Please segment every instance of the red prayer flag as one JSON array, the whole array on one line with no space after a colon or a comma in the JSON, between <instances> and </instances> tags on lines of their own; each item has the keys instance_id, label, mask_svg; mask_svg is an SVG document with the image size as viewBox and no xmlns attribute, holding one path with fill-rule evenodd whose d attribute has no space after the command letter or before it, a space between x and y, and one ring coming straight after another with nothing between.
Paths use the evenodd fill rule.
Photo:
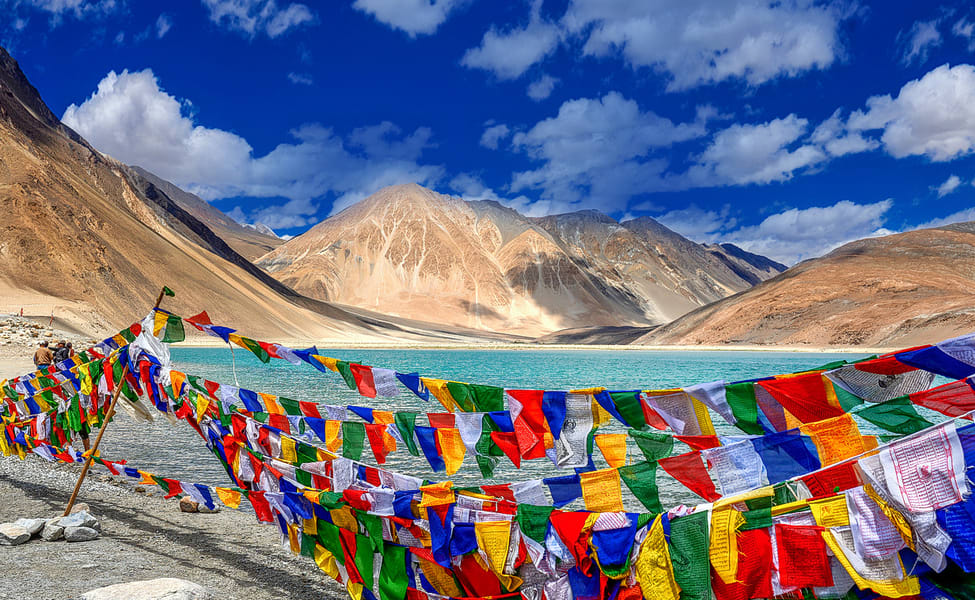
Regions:
<instances>
[{"instance_id":1,"label":"red prayer flag","mask_svg":"<svg viewBox=\"0 0 975 600\"><path fill-rule=\"evenodd\" d=\"M803 423L811 423L843 415L844 411L839 407L831 405L828 401L822 375L817 372L803 375L761 381L756 384L770 393L782 406Z\"/></svg>"},{"instance_id":2,"label":"red prayer flag","mask_svg":"<svg viewBox=\"0 0 975 600\"><path fill-rule=\"evenodd\" d=\"M516 468L520 468L521 457L515 432L491 432L491 438L494 442L514 464Z\"/></svg>"},{"instance_id":3,"label":"red prayer flag","mask_svg":"<svg viewBox=\"0 0 975 600\"><path fill-rule=\"evenodd\" d=\"M250 491L246 493L247 498L251 503L259 520L263 522L272 522L273 520L270 505L264 495L265 492L261 491Z\"/></svg>"},{"instance_id":4,"label":"red prayer flag","mask_svg":"<svg viewBox=\"0 0 975 600\"><path fill-rule=\"evenodd\" d=\"M355 380L359 393L366 397L375 398L377 394L375 387L374 379L372 371L372 367L354 363L349 363L349 367Z\"/></svg>"},{"instance_id":5,"label":"red prayer flag","mask_svg":"<svg viewBox=\"0 0 975 600\"><path fill-rule=\"evenodd\" d=\"M696 450L703 450L720 446L720 441L717 436L703 435L689 436L691 435L675 435L674 437L678 440L686 444Z\"/></svg>"},{"instance_id":6,"label":"red prayer flag","mask_svg":"<svg viewBox=\"0 0 975 600\"><path fill-rule=\"evenodd\" d=\"M827 468L804 476L800 478L806 485L812 495L816 498L844 491L861 485L854 461L840 463Z\"/></svg>"},{"instance_id":7,"label":"red prayer flag","mask_svg":"<svg viewBox=\"0 0 975 600\"><path fill-rule=\"evenodd\" d=\"M690 490L707 501L712 502L721 497L717 492L713 482L703 462L699 451L693 451L684 454L660 459L658 463L660 467Z\"/></svg>"},{"instance_id":8,"label":"red prayer flag","mask_svg":"<svg viewBox=\"0 0 975 600\"><path fill-rule=\"evenodd\" d=\"M810 587L828 587L833 585L833 579L825 542L822 537L822 528L813 526L798 526L782 524L775 524L775 531L777 547L779 577L783 586L803 588Z\"/></svg>"},{"instance_id":9,"label":"red prayer flag","mask_svg":"<svg viewBox=\"0 0 975 600\"><path fill-rule=\"evenodd\" d=\"M542 408L544 394L543 390L506 390L506 394L521 404L522 409L513 422L517 443L522 457L526 459L545 458L544 434L550 431Z\"/></svg>"},{"instance_id":10,"label":"red prayer flag","mask_svg":"<svg viewBox=\"0 0 975 600\"><path fill-rule=\"evenodd\" d=\"M712 589L716 600L746 600L754 598L772 598L774 594L772 589L771 576L773 565L770 533L766 529L738 531L738 567L734 583L725 583L712 568Z\"/></svg>"},{"instance_id":11,"label":"red prayer flag","mask_svg":"<svg viewBox=\"0 0 975 600\"><path fill-rule=\"evenodd\" d=\"M385 464L387 453L383 436L386 426L381 424L365 424L366 434L375 457L378 464Z\"/></svg>"},{"instance_id":12,"label":"red prayer flag","mask_svg":"<svg viewBox=\"0 0 975 600\"><path fill-rule=\"evenodd\" d=\"M588 550L589 533L584 530L586 521L590 513L577 511L568 512L556 510L551 513L550 521L556 533L561 539L564 545L569 549L576 561L577 566L584 572L588 572L591 565L592 559Z\"/></svg>"},{"instance_id":13,"label":"red prayer flag","mask_svg":"<svg viewBox=\"0 0 975 600\"><path fill-rule=\"evenodd\" d=\"M452 413L428 413L427 417L430 427L439 428L455 428L455 415Z\"/></svg>"},{"instance_id":14,"label":"red prayer flag","mask_svg":"<svg viewBox=\"0 0 975 600\"><path fill-rule=\"evenodd\" d=\"M480 486L483 493L497 498L502 498L513 502L517 501L509 484L495 484L493 485L482 485Z\"/></svg>"}]
</instances>

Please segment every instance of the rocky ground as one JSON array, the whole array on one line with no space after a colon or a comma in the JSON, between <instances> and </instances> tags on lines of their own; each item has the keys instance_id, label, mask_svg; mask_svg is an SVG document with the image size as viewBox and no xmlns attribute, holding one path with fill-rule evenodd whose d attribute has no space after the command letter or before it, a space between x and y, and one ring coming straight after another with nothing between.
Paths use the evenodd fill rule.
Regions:
<instances>
[{"instance_id":1,"label":"rocky ground","mask_svg":"<svg viewBox=\"0 0 975 600\"><path fill-rule=\"evenodd\" d=\"M343 588L324 575L310 559L292 556L289 550L281 546L277 528L259 525L252 514L225 508L217 514L180 513L177 499L164 500L158 488L146 488L145 493L136 493L125 477L113 478L103 471L87 478L79 497L99 520L102 530L98 539L86 542L46 542L38 539L13 547L0 546L0 600L60 600L77 597L89 590L123 582L168 577L185 579L203 586L220 599L346 598ZM31 455L26 461L0 457L0 524L26 517L53 517L63 512L81 465L53 465Z\"/></svg>"},{"instance_id":2,"label":"rocky ground","mask_svg":"<svg viewBox=\"0 0 975 600\"><path fill-rule=\"evenodd\" d=\"M33 369L32 357L41 341L48 341L52 352L58 341L63 340L71 342L77 352L86 349L99 341L72 331L67 331L59 320L55 319L52 326L47 318L31 318L0 314L0 379L22 374Z\"/></svg>"}]
</instances>

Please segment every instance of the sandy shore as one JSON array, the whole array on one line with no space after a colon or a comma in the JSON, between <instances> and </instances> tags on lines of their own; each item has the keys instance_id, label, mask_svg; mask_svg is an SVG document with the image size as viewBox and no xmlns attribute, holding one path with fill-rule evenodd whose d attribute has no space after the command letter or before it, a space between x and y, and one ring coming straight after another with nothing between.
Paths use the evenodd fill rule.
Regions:
<instances>
[{"instance_id":1,"label":"sandy shore","mask_svg":"<svg viewBox=\"0 0 975 600\"><path fill-rule=\"evenodd\" d=\"M180 513L177 499L165 500L158 488L147 487L149 494L136 493L125 477L88 476L78 499L87 503L102 525L102 537L90 542L78 543L33 541L16 547L0 547L0 570L3 574L0 600L73 598L86 591L116 583L164 577L182 578L205 586L218 598L249 600L268 600L284 598L347 598L344 589L321 572L311 559L294 556L280 545L278 529L258 523L252 514L225 508L217 514ZM50 464L32 455L26 461L0 457L0 523L23 517L52 517L61 513L69 498L81 465Z\"/></svg>"}]
</instances>

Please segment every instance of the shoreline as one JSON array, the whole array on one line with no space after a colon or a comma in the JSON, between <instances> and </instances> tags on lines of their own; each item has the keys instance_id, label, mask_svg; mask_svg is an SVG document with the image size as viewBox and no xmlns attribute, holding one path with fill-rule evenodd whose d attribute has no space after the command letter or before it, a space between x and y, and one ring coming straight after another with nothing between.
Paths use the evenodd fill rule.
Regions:
<instances>
[{"instance_id":1,"label":"shoreline","mask_svg":"<svg viewBox=\"0 0 975 600\"><path fill-rule=\"evenodd\" d=\"M48 542L36 539L18 546L0 548L0 559L5 578L0 599L29 598L59 599L76 597L87 591L118 583L167 577L184 579L200 584L216 597L237 600L272 600L284 597L305 598L346 598L345 590L321 572L313 560L291 554L281 543L277 528L259 525L253 514L224 507L216 514L181 513L178 499L164 499L161 489L145 485L146 493L135 493L136 486L124 476L111 477L103 467L93 467L79 493L79 502L87 503L103 527L99 539L82 543ZM0 522L10 522L22 517L50 517L63 511L82 465L48 463L35 455L23 461L15 457L0 457Z\"/></svg>"}]
</instances>

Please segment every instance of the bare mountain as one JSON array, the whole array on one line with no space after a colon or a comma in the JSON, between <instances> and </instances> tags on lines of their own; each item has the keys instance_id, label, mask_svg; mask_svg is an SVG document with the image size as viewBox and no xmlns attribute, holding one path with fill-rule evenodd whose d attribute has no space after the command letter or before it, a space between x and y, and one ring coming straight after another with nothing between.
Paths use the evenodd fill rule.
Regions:
<instances>
[{"instance_id":1,"label":"bare mountain","mask_svg":"<svg viewBox=\"0 0 975 600\"><path fill-rule=\"evenodd\" d=\"M188 192L136 165L129 168L137 175L153 185L171 199L181 208L206 225L238 253L249 260L255 260L284 242L264 225L241 225L222 212L194 194Z\"/></svg>"},{"instance_id":2,"label":"bare mountain","mask_svg":"<svg viewBox=\"0 0 975 600\"><path fill-rule=\"evenodd\" d=\"M745 344L909 346L975 331L975 223L960 224L856 241L845 245L823 257L802 262L787 271L748 290L696 310L667 325L657 329L635 342L646 344Z\"/></svg>"},{"instance_id":3,"label":"bare mountain","mask_svg":"<svg viewBox=\"0 0 975 600\"><path fill-rule=\"evenodd\" d=\"M388 187L277 248L260 259L257 263L286 285L314 298L400 316L476 328L534 336L572 327L611 326L644 326L668 321L692 309L741 290L784 269L781 265L741 251L695 244L649 218L620 223L594 210L532 219L492 201L466 202L412 184Z\"/></svg>"},{"instance_id":4,"label":"bare mountain","mask_svg":"<svg viewBox=\"0 0 975 600\"><path fill-rule=\"evenodd\" d=\"M274 279L242 256L193 213L204 208L172 199L161 187L135 170L97 152L75 132L59 122L7 52L0 47L0 286L0 312L24 309L26 314L54 314L88 334L104 334L108 328L126 325L146 313L163 284L177 290L177 298L167 300L166 307L188 315L206 308L214 319L254 335L297 340L427 337L429 332L367 315L357 315L318 300L306 298ZM457 332L433 331L435 337L455 337Z\"/></svg>"}]
</instances>

